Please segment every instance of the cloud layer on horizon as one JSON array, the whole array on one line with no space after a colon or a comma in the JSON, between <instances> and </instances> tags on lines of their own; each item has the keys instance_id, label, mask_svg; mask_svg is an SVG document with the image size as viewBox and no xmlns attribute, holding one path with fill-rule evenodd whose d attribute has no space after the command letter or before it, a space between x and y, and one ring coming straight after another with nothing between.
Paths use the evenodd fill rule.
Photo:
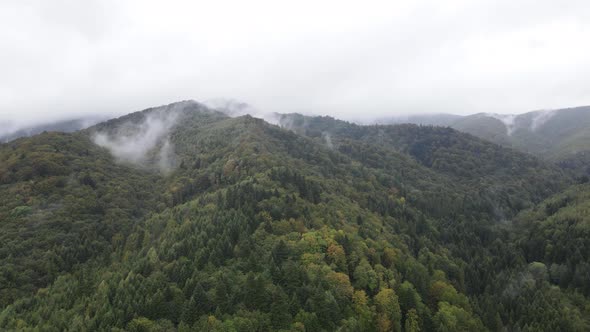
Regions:
<instances>
[{"instance_id":1,"label":"cloud layer on horizon","mask_svg":"<svg viewBox=\"0 0 590 332\"><path fill-rule=\"evenodd\" d=\"M75 1L7 0L0 3L0 72L0 122L23 123L100 113L121 114L184 99L204 100L227 97L245 101L266 112L311 112L352 119L398 114L447 112L461 114L482 112L507 113L590 104L590 3L576 0L563 3L547 0L488 0L475 2L466 0L435 1L367 1L362 3L343 1L302 1L287 3L263 0L248 2L229 1L197 2L175 0L167 2L103 0Z\"/></svg>"}]
</instances>

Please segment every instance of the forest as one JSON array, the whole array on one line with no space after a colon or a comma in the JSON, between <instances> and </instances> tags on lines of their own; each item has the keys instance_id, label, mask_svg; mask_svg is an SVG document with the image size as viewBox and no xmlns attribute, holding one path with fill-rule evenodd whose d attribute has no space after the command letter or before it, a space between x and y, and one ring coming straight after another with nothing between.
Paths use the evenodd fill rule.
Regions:
<instances>
[{"instance_id":1,"label":"forest","mask_svg":"<svg viewBox=\"0 0 590 332\"><path fill-rule=\"evenodd\" d=\"M277 126L247 115L232 118L194 102L184 102L138 112L71 133L46 132L0 144L0 331L545 331L590 331L590 184L580 169L585 163L556 164L446 127L410 125L358 125L326 117L308 117L296 114L283 115ZM147 125L163 119L174 119L141 157L124 159L107 143L145 142Z\"/></svg>"}]
</instances>

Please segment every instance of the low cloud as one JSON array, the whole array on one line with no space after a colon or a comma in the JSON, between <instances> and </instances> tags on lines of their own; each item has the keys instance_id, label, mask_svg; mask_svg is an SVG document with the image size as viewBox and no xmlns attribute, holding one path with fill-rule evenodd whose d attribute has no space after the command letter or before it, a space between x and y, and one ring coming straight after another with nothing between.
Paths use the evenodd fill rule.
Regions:
<instances>
[{"instance_id":1,"label":"low cloud","mask_svg":"<svg viewBox=\"0 0 590 332\"><path fill-rule=\"evenodd\" d=\"M328 132L322 132L322 137L324 138L325 142L328 147L328 148L333 149L334 147L331 137L330 133Z\"/></svg>"},{"instance_id":2,"label":"low cloud","mask_svg":"<svg viewBox=\"0 0 590 332\"><path fill-rule=\"evenodd\" d=\"M545 110L543 111L539 111L539 112L533 119L531 125L531 131L535 131L543 125L548 121L556 114L556 110Z\"/></svg>"},{"instance_id":3,"label":"low cloud","mask_svg":"<svg viewBox=\"0 0 590 332\"><path fill-rule=\"evenodd\" d=\"M494 118L502 122L505 126L507 131L507 135L510 137L516 128L515 125L515 120L517 116L518 115L510 114L505 114L507 115L502 114L489 113L485 114L490 117Z\"/></svg>"},{"instance_id":4,"label":"low cloud","mask_svg":"<svg viewBox=\"0 0 590 332\"><path fill-rule=\"evenodd\" d=\"M175 112L156 111L149 114L143 120L138 123L128 122L119 127L114 133L99 132L94 135L93 139L96 144L109 150L114 157L120 162L127 163L149 168L155 166L163 173L168 173L173 169L176 163L174 148L170 140L169 135L172 128L178 123L179 117L179 113Z\"/></svg>"},{"instance_id":5,"label":"low cloud","mask_svg":"<svg viewBox=\"0 0 590 332\"><path fill-rule=\"evenodd\" d=\"M272 112L263 111L247 103L229 98L217 98L206 100L202 103L209 108L215 110L219 111L231 117L235 117L247 115L262 119L269 123L276 125L280 125L280 115L276 113Z\"/></svg>"}]
</instances>

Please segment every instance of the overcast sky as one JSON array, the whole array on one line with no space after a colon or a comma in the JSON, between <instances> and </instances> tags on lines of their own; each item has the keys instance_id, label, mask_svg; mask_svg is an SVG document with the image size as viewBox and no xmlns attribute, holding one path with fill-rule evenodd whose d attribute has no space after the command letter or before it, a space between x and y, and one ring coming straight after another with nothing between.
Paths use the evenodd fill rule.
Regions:
<instances>
[{"instance_id":1,"label":"overcast sky","mask_svg":"<svg viewBox=\"0 0 590 332\"><path fill-rule=\"evenodd\" d=\"M256 1L204 1L38 0L1 0L0 5L0 121L28 121L100 113L125 113L185 99L233 98L249 103L262 110L283 112L300 111L350 118L415 113L447 112L461 114L481 112L509 113L590 104L590 1L521 0L407 1Z\"/></svg>"}]
</instances>

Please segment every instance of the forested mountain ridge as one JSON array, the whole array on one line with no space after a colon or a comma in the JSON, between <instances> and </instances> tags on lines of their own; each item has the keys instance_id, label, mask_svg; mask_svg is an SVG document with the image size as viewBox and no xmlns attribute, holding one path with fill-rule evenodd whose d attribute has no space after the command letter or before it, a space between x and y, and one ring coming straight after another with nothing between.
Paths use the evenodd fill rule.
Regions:
<instances>
[{"instance_id":1,"label":"forested mountain ridge","mask_svg":"<svg viewBox=\"0 0 590 332\"><path fill-rule=\"evenodd\" d=\"M529 156L488 143L450 129L410 126L357 126L325 118L303 120L318 123L280 128L250 116L232 118L190 101L134 113L73 134L48 133L0 145L0 198L8 203L0 212L0 228L9 230L1 250L2 295L1 329L166 331L173 330L251 331L255 330L330 331L400 331L459 330L470 331L516 329L584 330L588 328L588 299L575 293L584 285L532 279L517 299L507 297L511 275L543 270L530 259L549 262L547 257L530 257L522 253L523 241L518 238L532 227L514 228L504 221L568 186L572 180L558 169ZM495 305L500 299L520 303L536 302L524 312ZM547 312L542 326L533 310ZM101 236L93 242L88 237L95 232ZM21 241L34 249L18 247ZM63 253L85 253L80 257ZM452 165L469 168L469 172Z\"/></svg>"},{"instance_id":2,"label":"forested mountain ridge","mask_svg":"<svg viewBox=\"0 0 590 332\"><path fill-rule=\"evenodd\" d=\"M488 193L494 197L485 198L492 201L504 200L495 206L500 212L509 214L522 209L524 202L537 202L542 198L564 188L563 184L568 182L565 172L530 155L502 147L449 128L406 124L398 125L382 125L362 126L327 117L309 117L297 114L284 114L280 119L280 125L303 135L327 142L340 152L349 153L342 143L352 141L372 146L363 150L363 162L367 162L366 154L376 147L410 157L424 167L443 175L456 185L464 185L468 191L475 189L478 196ZM475 200L472 193L470 199Z\"/></svg>"}]
</instances>

